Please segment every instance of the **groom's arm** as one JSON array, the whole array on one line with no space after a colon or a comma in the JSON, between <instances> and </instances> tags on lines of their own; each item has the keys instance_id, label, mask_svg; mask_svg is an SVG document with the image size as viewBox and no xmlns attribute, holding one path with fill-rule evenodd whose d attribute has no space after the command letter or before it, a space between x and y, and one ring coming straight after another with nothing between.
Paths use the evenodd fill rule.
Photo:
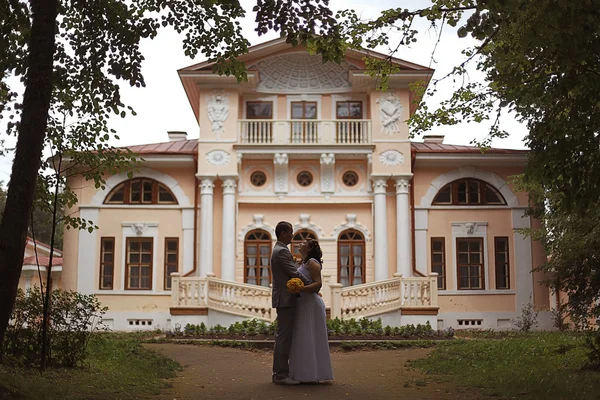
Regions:
<instances>
[{"instance_id":1,"label":"groom's arm","mask_svg":"<svg viewBox=\"0 0 600 400\"><path fill-rule=\"evenodd\" d=\"M286 275L290 278L300 278L305 284L309 282L303 275L298 272L296 265L293 260L292 256L290 252L285 250L279 250L276 256L278 260L278 263Z\"/></svg>"}]
</instances>

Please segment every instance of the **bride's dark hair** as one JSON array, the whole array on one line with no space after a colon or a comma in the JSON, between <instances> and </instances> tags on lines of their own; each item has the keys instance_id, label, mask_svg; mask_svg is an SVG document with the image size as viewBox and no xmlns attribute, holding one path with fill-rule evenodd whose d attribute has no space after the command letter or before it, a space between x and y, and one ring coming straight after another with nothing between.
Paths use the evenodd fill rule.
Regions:
<instances>
[{"instance_id":1,"label":"bride's dark hair","mask_svg":"<svg viewBox=\"0 0 600 400\"><path fill-rule=\"evenodd\" d=\"M305 264L309 259L313 258L317 260L321 265L323 264L322 257L323 254L318 241L314 239L307 239L308 248L307 253L303 260Z\"/></svg>"}]
</instances>

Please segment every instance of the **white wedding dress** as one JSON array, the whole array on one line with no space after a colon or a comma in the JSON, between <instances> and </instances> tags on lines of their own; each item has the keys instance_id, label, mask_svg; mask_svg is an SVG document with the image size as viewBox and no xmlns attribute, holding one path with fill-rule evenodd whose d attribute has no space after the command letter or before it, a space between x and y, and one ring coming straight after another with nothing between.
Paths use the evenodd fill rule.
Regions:
<instances>
[{"instance_id":1,"label":"white wedding dress","mask_svg":"<svg viewBox=\"0 0 600 400\"><path fill-rule=\"evenodd\" d=\"M294 329L289 362L290 371L289 375L291 379L301 382L312 382L328 380L333 380L332 366L330 357L326 321L325 305L318 293L302 292L296 303ZM309 269L303 265L297 270L312 283Z\"/></svg>"}]
</instances>

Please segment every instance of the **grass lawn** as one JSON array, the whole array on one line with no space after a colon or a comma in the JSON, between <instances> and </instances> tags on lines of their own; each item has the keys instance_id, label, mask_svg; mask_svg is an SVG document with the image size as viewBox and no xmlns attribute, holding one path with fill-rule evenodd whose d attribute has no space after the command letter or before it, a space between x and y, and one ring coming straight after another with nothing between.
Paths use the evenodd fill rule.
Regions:
<instances>
[{"instance_id":1,"label":"grass lawn","mask_svg":"<svg viewBox=\"0 0 600 400\"><path fill-rule=\"evenodd\" d=\"M142 347L139 334L105 334L95 336L90 342L87 368L69 369L49 369L42 375L35 369L12 368L0 364L0 399L136 399L159 393L160 389L167 384L166 379L174 376L179 365L173 361L166 359Z\"/></svg>"},{"instance_id":2,"label":"grass lawn","mask_svg":"<svg viewBox=\"0 0 600 400\"><path fill-rule=\"evenodd\" d=\"M411 366L417 367L432 375L434 379L449 380L459 385L483 389L485 393L509 398L528 399L600 399L600 372L584 369L587 351L584 345L584 336L571 333L552 333L546 332L495 339L479 338L475 337L440 343L428 358L411 362Z\"/></svg>"}]
</instances>

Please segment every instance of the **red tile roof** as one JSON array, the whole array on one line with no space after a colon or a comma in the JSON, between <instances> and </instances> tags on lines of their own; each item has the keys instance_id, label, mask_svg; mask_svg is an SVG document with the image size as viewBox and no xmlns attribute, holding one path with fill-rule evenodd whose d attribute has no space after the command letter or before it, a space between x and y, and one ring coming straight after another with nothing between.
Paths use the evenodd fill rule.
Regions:
<instances>
[{"instance_id":1,"label":"red tile roof","mask_svg":"<svg viewBox=\"0 0 600 400\"><path fill-rule=\"evenodd\" d=\"M197 153L198 142L196 138L192 140L188 140L167 142L163 143L149 144L130 146L125 146L137 154L151 154L162 155L174 154L193 155Z\"/></svg>"},{"instance_id":2,"label":"red tile roof","mask_svg":"<svg viewBox=\"0 0 600 400\"><path fill-rule=\"evenodd\" d=\"M494 154L527 154L528 150L505 149L495 148L490 148L482 152L481 148L474 146L455 145L436 143L427 143L413 142L411 144L413 152L420 153L471 153Z\"/></svg>"},{"instance_id":3,"label":"red tile roof","mask_svg":"<svg viewBox=\"0 0 600 400\"><path fill-rule=\"evenodd\" d=\"M36 255L32 255L34 256L25 257L23 261L23 265L37 265L39 261L40 266L48 267L50 259L50 257L38 256L36 260ZM52 265L55 266L62 266L63 262L63 258L57 257L53 257Z\"/></svg>"}]
</instances>

